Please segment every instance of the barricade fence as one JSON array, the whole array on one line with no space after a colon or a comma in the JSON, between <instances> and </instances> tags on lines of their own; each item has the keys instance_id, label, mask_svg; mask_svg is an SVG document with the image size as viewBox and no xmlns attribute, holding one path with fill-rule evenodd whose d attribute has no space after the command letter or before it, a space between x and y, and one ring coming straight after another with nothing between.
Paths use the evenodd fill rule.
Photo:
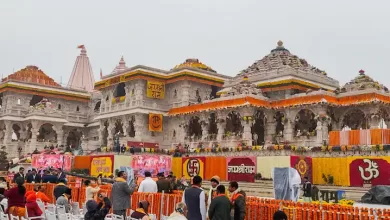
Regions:
<instances>
[{"instance_id":1,"label":"barricade fence","mask_svg":"<svg viewBox=\"0 0 390 220\"><path fill-rule=\"evenodd\" d=\"M363 208L348 206L344 206L336 204L325 204L303 203L288 201L263 198L247 196L246 201L246 220L265 220L272 219L273 214L278 210L281 209L287 214L288 219L299 220L372 220L376 219L383 220L390 220L390 209L383 209ZM134 210L137 208L139 202L146 199L150 204L148 213L155 214L159 220L161 215L168 216L173 212L176 204L182 201L182 192L176 190L173 194L155 193L142 193L134 192L131 198L131 209ZM85 186L79 187L71 186L72 192L72 201L79 202L80 206L85 202ZM50 198L53 203L55 202L53 191L56 184L42 184L45 189L45 194ZM100 192L105 192L110 199L111 193L111 185L100 185ZM34 184L25 184L27 191L33 190Z\"/></svg>"}]
</instances>

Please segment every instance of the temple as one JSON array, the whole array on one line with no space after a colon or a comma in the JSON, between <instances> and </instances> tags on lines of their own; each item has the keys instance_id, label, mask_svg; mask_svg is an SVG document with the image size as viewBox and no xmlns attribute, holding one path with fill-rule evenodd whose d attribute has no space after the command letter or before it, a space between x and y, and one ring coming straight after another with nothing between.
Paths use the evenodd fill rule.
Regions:
<instances>
[{"instance_id":1,"label":"temple","mask_svg":"<svg viewBox=\"0 0 390 220\"><path fill-rule=\"evenodd\" d=\"M165 70L139 65L127 67L123 56L109 75L101 76L100 81L95 82L85 47L81 45L81 53L77 58L67 86L63 88L36 66L29 66L14 73L3 79L0 86L1 105L0 122L0 138L10 155L15 156L53 145L77 147L82 147L84 151L93 151L103 147L113 148L114 136L118 135L121 145L138 147L159 148L172 148L180 144L192 147L207 147L218 146L233 147L243 143L248 146L263 146L279 144L287 144L312 147L329 145L329 132L346 129L354 130L376 128L382 128L389 120L389 110L390 94L387 88L371 78L361 69L355 78L341 87L338 81L329 77L325 71L311 65L304 59L293 54L279 41L276 47L267 55L233 77L221 74L209 66L194 58L188 59L169 70Z\"/></svg>"}]
</instances>

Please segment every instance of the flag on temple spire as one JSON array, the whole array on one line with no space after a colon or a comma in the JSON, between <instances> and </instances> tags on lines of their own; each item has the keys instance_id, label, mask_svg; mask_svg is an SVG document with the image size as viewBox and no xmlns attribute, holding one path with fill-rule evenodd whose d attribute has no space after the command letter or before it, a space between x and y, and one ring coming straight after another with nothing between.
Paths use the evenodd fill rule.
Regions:
<instances>
[{"instance_id":1,"label":"flag on temple spire","mask_svg":"<svg viewBox=\"0 0 390 220\"><path fill-rule=\"evenodd\" d=\"M102 79L103 75L101 67L100 70L100 79Z\"/></svg>"},{"instance_id":2,"label":"flag on temple spire","mask_svg":"<svg viewBox=\"0 0 390 220\"><path fill-rule=\"evenodd\" d=\"M82 49L86 46L82 45L78 45L77 47L78 49Z\"/></svg>"}]
</instances>

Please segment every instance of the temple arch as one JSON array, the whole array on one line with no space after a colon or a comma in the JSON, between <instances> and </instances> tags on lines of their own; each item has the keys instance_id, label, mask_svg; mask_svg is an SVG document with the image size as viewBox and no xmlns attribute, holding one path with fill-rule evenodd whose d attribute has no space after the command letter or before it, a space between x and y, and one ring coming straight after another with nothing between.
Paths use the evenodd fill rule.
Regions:
<instances>
[{"instance_id":1,"label":"temple arch","mask_svg":"<svg viewBox=\"0 0 390 220\"><path fill-rule=\"evenodd\" d=\"M119 97L124 96L126 95L125 84L126 83L121 82L123 83L119 83L116 87L114 93L114 97Z\"/></svg>"},{"instance_id":2,"label":"temple arch","mask_svg":"<svg viewBox=\"0 0 390 220\"><path fill-rule=\"evenodd\" d=\"M283 112L278 111L277 113L276 111L274 118L276 122L276 126L275 131L276 136L283 136L284 131L285 117Z\"/></svg>"},{"instance_id":3,"label":"temple arch","mask_svg":"<svg viewBox=\"0 0 390 220\"><path fill-rule=\"evenodd\" d=\"M202 137L202 128L201 126L199 117L195 116L194 116L190 118L188 129L188 135L190 138L191 136L193 140L196 139L201 139Z\"/></svg>"},{"instance_id":4,"label":"temple arch","mask_svg":"<svg viewBox=\"0 0 390 220\"><path fill-rule=\"evenodd\" d=\"M57 139L57 134L53 128L53 125L49 123L44 123L46 124L41 125L38 132L37 136L37 140L41 142L47 142L47 141L51 142L55 142Z\"/></svg>"},{"instance_id":5,"label":"temple arch","mask_svg":"<svg viewBox=\"0 0 390 220\"><path fill-rule=\"evenodd\" d=\"M226 136L230 136L231 135L236 136L242 133L243 129L243 127L241 123L241 117L239 113L234 111L232 111L227 115L226 120L225 134Z\"/></svg>"},{"instance_id":6,"label":"temple arch","mask_svg":"<svg viewBox=\"0 0 390 220\"><path fill-rule=\"evenodd\" d=\"M119 133L123 135L124 133L123 128L123 124L121 120L120 119L116 119L115 122L114 127L115 125L114 129L115 129L114 135L115 134Z\"/></svg>"},{"instance_id":7,"label":"temple arch","mask_svg":"<svg viewBox=\"0 0 390 220\"><path fill-rule=\"evenodd\" d=\"M254 123L251 129L253 144L254 145L262 145L264 144L265 136L265 115L263 111L257 111L254 116Z\"/></svg>"},{"instance_id":8,"label":"temple arch","mask_svg":"<svg viewBox=\"0 0 390 220\"><path fill-rule=\"evenodd\" d=\"M69 131L68 136L66 141L67 145L65 146L69 146L73 149L76 149L80 146L81 142L82 134L83 136L82 132L76 129L71 129L73 130Z\"/></svg>"},{"instance_id":9,"label":"temple arch","mask_svg":"<svg viewBox=\"0 0 390 220\"><path fill-rule=\"evenodd\" d=\"M136 116L132 115L129 122L129 126L128 131L129 137L135 137L135 125L134 127L135 121L135 117Z\"/></svg>"},{"instance_id":10,"label":"temple arch","mask_svg":"<svg viewBox=\"0 0 390 220\"><path fill-rule=\"evenodd\" d=\"M20 125L18 124L14 124L12 125L12 129L11 140L14 141L18 141L20 138L20 133L22 129Z\"/></svg>"},{"instance_id":11,"label":"temple arch","mask_svg":"<svg viewBox=\"0 0 390 220\"><path fill-rule=\"evenodd\" d=\"M295 136L303 136L301 135L310 136L314 136L316 133L317 123L315 119L315 115L311 110L307 109L301 109L297 114L295 118L295 125L294 129L295 133Z\"/></svg>"},{"instance_id":12,"label":"temple arch","mask_svg":"<svg viewBox=\"0 0 390 220\"><path fill-rule=\"evenodd\" d=\"M100 111L101 101L98 101L95 105L94 110L95 112L99 112Z\"/></svg>"},{"instance_id":13,"label":"temple arch","mask_svg":"<svg viewBox=\"0 0 390 220\"><path fill-rule=\"evenodd\" d=\"M43 100L43 97L42 96L34 95L33 95L32 99L30 101L30 106L35 106L35 105Z\"/></svg>"},{"instance_id":14,"label":"temple arch","mask_svg":"<svg viewBox=\"0 0 390 220\"><path fill-rule=\"evenodd\" d=\"M343 117L341 129L350 129L354 130L363 129L368 129L368 122L365 113L361 110L357 108L353 108L345 113L344 117Z\"/></svg>"}]
</instances>

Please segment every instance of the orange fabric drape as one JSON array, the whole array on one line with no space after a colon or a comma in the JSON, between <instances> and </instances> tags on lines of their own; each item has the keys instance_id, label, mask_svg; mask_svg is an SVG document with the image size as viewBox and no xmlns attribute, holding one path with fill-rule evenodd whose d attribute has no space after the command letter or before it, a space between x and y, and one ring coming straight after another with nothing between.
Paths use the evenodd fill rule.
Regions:
<instances>
[{"instance_id":1,"label":"orange fabric drape","mask_svg":"<svg viewBox=\"0 0 390 220\"><path fill-rule=\"evenodd\" d=\"M226 158L221 156L217 156L219 157L206 157L205 168L205 178L206 180L210 180L212 177L216 175L220 177L222 181L223 180L227 180L227 165Z\"/></svg>"},{"instance_id":2,"label":"orange fabric drape","mask_svg":"<svg viewBox=\"0 0 390 220\"><path fill-rule=\"evenodd\" d=\"M383 129L383 144L390 144L390 129Z\"/></svg>"},{"instance_id":3,"label":"orange fabric drape","mask_svg":"<svg viewBox=\"0 0 390 220\"><path fill-rule=\"evenodd\" d=\"M360 130L353 130L349 131L349 145L359 145L360 143Z\"/></svg>"},{"instance_id":4,"label":"orange fabric drape","mask_svg":"<svg viewBox=\"0 0 390 220\"><path fill-rule=\"evenodd\" d=\"M90 169L91 163L91 157L89 156L77 156L75 157L74 158L74 163L73 168L76 169Z\"/></svg>"},{"instance_id":5,"label":"orange fabric drape","mask_svg":"<svg viewBox=\"0 0 390 220\"><path fill-rule=\"evenodd\" d=\"M373 145L382 144L382 129L372 129L370 130L371 136L371 144Z\"/></svg>"},{"instance_id":6,"label":"orange fabric drape","mask_svg":"<svg viewBox=\"0 0 390 220\"><path fill-rule=\"evenodd\" d=\"M329 145L332 146L339 146L340 144L340 131L330 131L329 134Z\"/></svg>"}]
</instances>

